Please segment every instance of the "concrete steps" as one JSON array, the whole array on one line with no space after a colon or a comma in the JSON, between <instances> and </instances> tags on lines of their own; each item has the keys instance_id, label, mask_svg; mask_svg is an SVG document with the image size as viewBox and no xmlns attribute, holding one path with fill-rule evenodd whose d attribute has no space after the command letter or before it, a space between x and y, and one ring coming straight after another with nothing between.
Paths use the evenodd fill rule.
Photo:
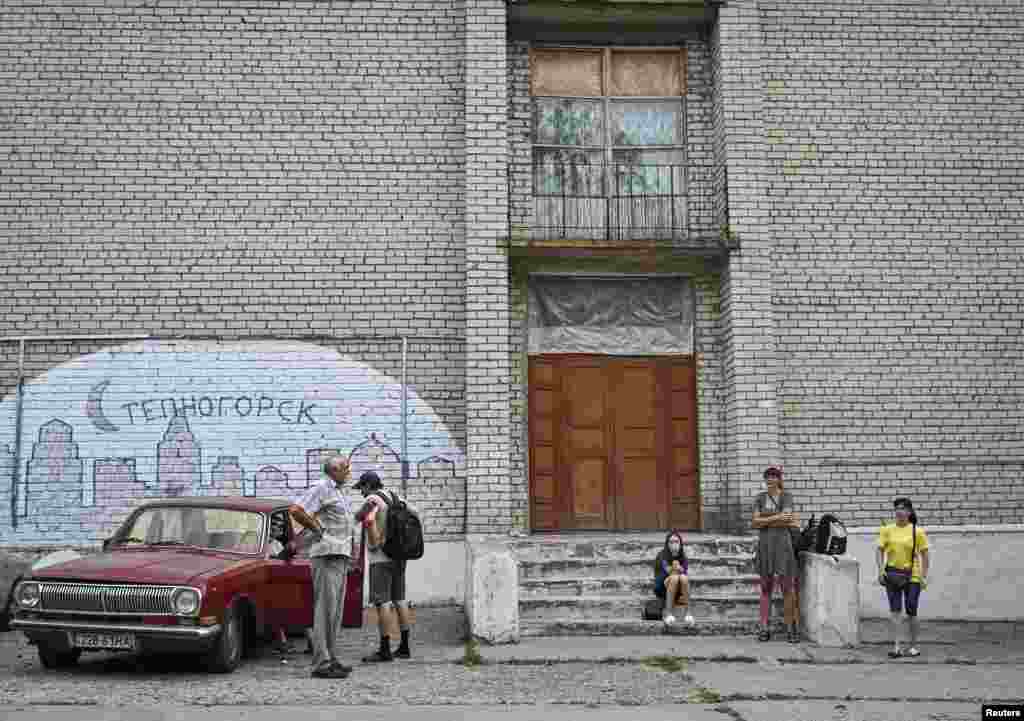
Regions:
<instances>
[{"instance_id":1,"label":"concrete steps","mask_svg":"<svg viewBox=\"0 0 1024 721\"><path fill-rule=\"evenodd\" d=\"M601 636L665 634L662 622L641 620L644 602L653 597L653 560L663 544L663 534L608 533L604 534L535 536L510 542L509 546L519 562L520 591L519 612L521 636L597 635ZM754 633L757 627L759 597L753 563L757 537L723 537L688 534L685 542L689 563L691 597L690 612L698 623L691 629L679 623L668 631L680 635L730 635ZM781 598L773 600L773 617L781 610Z\"/></svg>"},{"instance_id":2,"label":"concrete steps","mask_svg":"<svg viewBox=\"0 0 1024 721\"><path fill-rule=\"evenodd\" d=\"M599 577L646 579L653 579L653 556L647 559L579 558L538 560L520 557L520 577L527 580L572 578L592 569ZM753 554L743 555L714 555L689 556L689 574L693 577L731 577L754 574Z\"/></svg>"},{"instance_id":3,"label":"concrete steps","mask_svg":"<svg viewBox=\"0 0 1024 721\"><path fill-rule=\"evenodd\" d=\"M524 599L553 596L624 596L632 598L653 596L654 581L650 572L642 578L604 575L599 573L599 569L590 569L594 577L520 579L520 597ZM758 576L751 574L739 574L732 576L696 576L692 572L689 576L691 600L712 597L745 597L750 595L750 591L757 588Z\"/></svg>"},{"instance_id":4,"label":"concrete steps","mask_svg":"<svg viewBox=\"0 0 1024 721\"><path fill-rule=\"evenodd\" d=\"M525 598L520 597L520 621L541 621L552 618L563 620L611 620L635 618L641 619L643 604L650 596L552 596ZM691 598L690 614L704 622L720 622L757 619L759 600L757 596L739 597L719 597Z\"/></svg>"},{"instance_id":5,"label":"concrete steps","mask_svg":"<svg viewBox=\"0 0 1024 721\"><path fill-rule=\"evenodd\" d=\"M666 629L661 622L640 620L636 619L567 620L557 619L546 621L520 621L520 636L525 637L589 636L658 636L665 635L692 636L744 636L756 634L759 625L756 618L752 620L737 620L726 622L710 622L699 619L694 627L686 627L680 623ZM773 621L772 630L775 639L783 638L784 627L780 621ZM615 649L609 648L610 654Z\"/></svg>"}]
</instances>

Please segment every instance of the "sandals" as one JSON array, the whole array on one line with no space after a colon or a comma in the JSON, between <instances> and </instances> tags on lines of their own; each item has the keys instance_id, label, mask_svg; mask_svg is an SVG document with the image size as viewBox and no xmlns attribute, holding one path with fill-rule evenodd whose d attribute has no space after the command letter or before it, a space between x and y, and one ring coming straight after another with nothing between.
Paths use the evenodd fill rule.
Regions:
<instances>
[{"instance_id":1,"label":"sandals","mask_svg":"<svg viewBox=\"0 0 1024 721\"><path fill-rule=\"evenodd\" d=\"M761 629L757 635L758 640L763 642L764 641L769 641L771 637L770 631L767 629Z\"/></svg>"}]
</instances>

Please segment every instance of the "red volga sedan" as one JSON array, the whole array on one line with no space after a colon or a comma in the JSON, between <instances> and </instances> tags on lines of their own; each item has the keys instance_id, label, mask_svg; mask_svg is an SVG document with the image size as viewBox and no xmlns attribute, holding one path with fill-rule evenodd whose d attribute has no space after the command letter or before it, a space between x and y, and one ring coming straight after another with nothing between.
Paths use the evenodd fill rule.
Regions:
<instances>
[{"instance_id":1,"label":"red volga sedan","mask_svg":"<svg viewBox=\"0 0 1024 721\"><path fill-rule=\"evenodd\" d=\"M250 641L279 627L296 634L312 625L312 586L309 559L283 559L282 543L291 537L292 526L288 517L289 501L282 499L191 497L150 501L134 511L100 552L29 572L14 588L11 628L22 630L37 646L41 663L49 669L75 664L83 651L103 650L143 653L193 653L201 655L208 670L228 673L237 667Z\"/></svg>"}]
</instances>

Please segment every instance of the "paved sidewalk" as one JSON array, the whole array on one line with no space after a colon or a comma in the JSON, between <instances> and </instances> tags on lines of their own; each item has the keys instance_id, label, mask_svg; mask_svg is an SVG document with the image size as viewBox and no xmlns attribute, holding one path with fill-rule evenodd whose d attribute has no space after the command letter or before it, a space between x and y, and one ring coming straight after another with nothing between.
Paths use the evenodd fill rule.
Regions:
<instances>
[{"instance_id":1,"label":"paved sidewalk","mask_svg":"<svg viewBox=\"0 0 1024 721\"><path fill-rule=\"evenodd\" d=\"M299 721L323 718L436 720L465 719L628 721L639 718L672 721L907 721L967 721L979 718L982 702L1024 703L1024 640L985 641L958 630L925 638L920 659L888 659L884 637L869 631L862 646L849 649L820 648L809 643L759 642L753 636L721 637L675 635L537 638L503 646L476 645L481 663L467 665L461 612L425 608L416 629L413 659L380 666L358 663L359 655L374 646L376 631L371 627L345 633L344 654L357 668L344 683L309 678L309 657L299 654L284 661L262 646L233 675L206 674L189 658L139 665L130 656L87 655L75 668L54 672L41 668L34 650L19 633L0 634L0 708L17 721L115 721L123 718L167 720L193 716L199 707L209 719L289 717Z\"/></svg>"},{"instance_id":2,"label":"paved sidewalk","mask_svg":"<svg viewBox=\"0 0 1024 721\"><path fill-rule=\"evenodd\" d=\"M638 662L653 656L674 656L694 661L760 664L770 666L789 664L815 665L886 664L1024 665L1024 639L1000 642L968 641L957 643L922 643L919 647L923 654L918 658L893 661L887 657L888 644L865 644L856 648L823 648L809 643L791 644L781 641L758 642L755 637L684 637L667 635L643 637L552 637L523 639L520 643L496 646L480 645L479 652L485 663L532 664L577 662L606 663L621 661ZM464 648L423 649L419 659L424 662L455 661L462 659Z\"/></svg>"}]
</instances>

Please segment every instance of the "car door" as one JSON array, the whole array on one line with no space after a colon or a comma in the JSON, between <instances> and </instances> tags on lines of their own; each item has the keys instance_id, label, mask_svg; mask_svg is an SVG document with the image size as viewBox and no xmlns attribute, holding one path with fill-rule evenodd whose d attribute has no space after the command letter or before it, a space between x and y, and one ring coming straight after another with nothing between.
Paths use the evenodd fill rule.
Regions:
<instances>
[{"instance_id":1,"label":"car door","mask_svg":"<svg viewBox=\"0 0 1024 721\"><path fill-rule=\"evenodd\" d=\"M270 592L267 607L268 617L274 625L296 630L302 629L312 626L313 612L313 593L310 561L305 555L301 554L288 559L269 558L270 570L269 586ZM294 538L294 530L289 518L286 527L289 541ZM287 510L273 512L287 515Z\"/></svg>"}]
</instances>

